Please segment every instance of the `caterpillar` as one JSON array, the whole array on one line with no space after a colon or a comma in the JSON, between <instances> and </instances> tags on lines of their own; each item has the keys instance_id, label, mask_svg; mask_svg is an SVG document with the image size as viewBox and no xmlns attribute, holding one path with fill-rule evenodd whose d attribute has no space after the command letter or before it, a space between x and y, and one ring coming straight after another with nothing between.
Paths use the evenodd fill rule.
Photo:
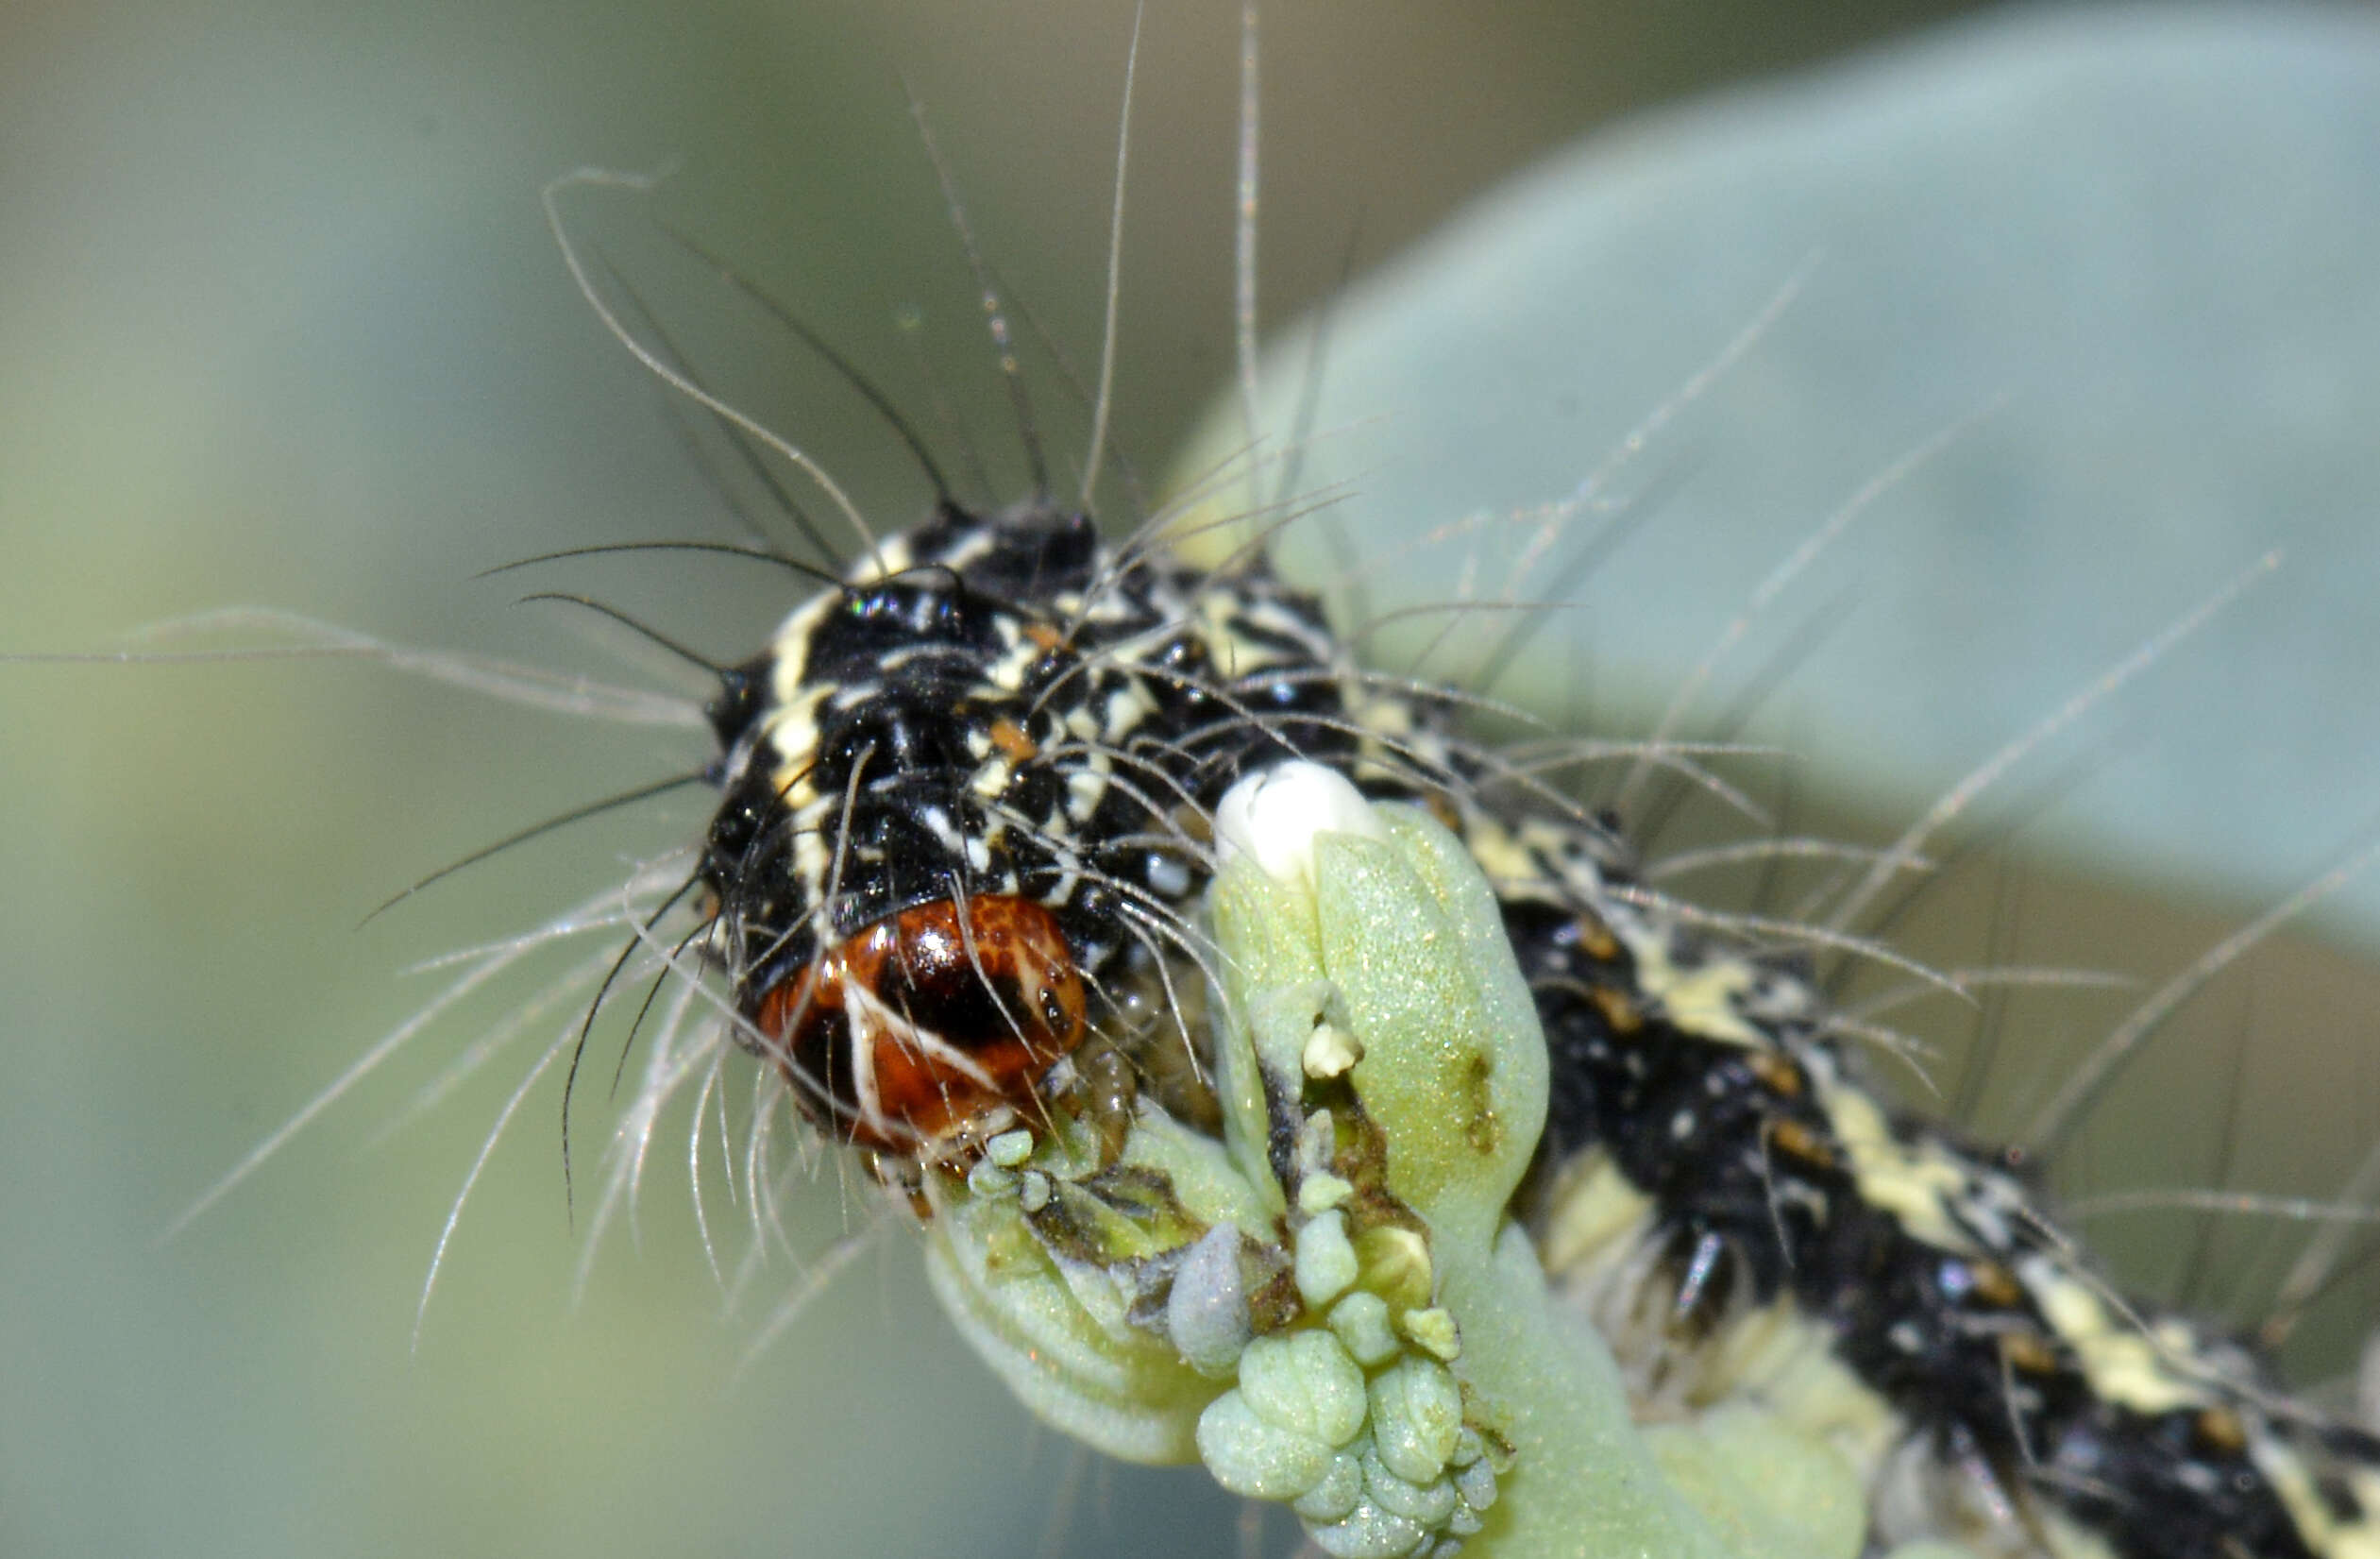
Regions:
<instances>
[{"instance_id":1,"label":"caterpillar","mask_svg":"<svg viewBox=\"0 0 2380 1559\"><path fill-rule=\"evenodd\" d=\"M992 1139L1064 1110L1128 1116L1139 1076L1212 1073L1212 1043L1150 1006L1204 972L1182 909L1206 883L1225 792L1269 760L1330 764L1387 796L1433 798L1501 888L1505 922L1553 1047L1550 1175L1582 1182L1546 1191L1549 1264L1605 1322L1646 1405L1726 1396L1734 1380L1807 1374L1817 1331L1844 1379L1798 1390L1878 1399L1869 1449L1882 1516L1998 1548L2159 1554L2357 1552L2368 1542L2380 1439L2287 1406L2245 1356L2174 1321L2126 1318L2005 1162L1882 1110L1843 1064L1820 997L1790 965L1741 955L1636 902L1634 864L1615 831L1450 734L1441 694L1369 689L1311 602L1283 591L1260 564L1207 574L1098 546L1087 519L1040 499L991 517L952 508L875 544L849 579L793 614L766 659L730 674L717 709L727 798L702 857L713 954L731 974L739 1035L781 1068L794 1095L825 1134L870 1148L891 1177L972 1169ZM1153 1063L1152 1046L1187 1046L1196 1065ZM1211 1119L1215 1101L1193 1095L1172 1112Z\"/></svg>"},{"instance_id":2,"label":"caterpillar","mask_svg":"<svg viewBox=\"0 0 2380 1559\"><path fill-rule=\"evenodd\" d=\"M703 847L701 946L728 976L735 1034L775 1067L821 1132L861 1147L926 1211L925 1176L973 1177L994 1143L1089 1117L1111 1165L1143 1095L1171 1120L1212 1120L1217 1042L1195 1027L1177 993L1211 972L1187 907L1207 885L1232 790L1271 763L1324 764L1382 797L1428 800L1499 888L1505 926L1547 1031L1553 1067L1540 1248L1615 1344L1643 1412L1725 1398L1748 1378L1860 1405L1816 1410L1871 1484L1875 1542L1944 1535L2005 1551L2354 1553L2370 1545L2380 1440L2287 1405L2246 1355L2175 1320L2137 1319L2103 1287L2006 1161L1886 1110L1829 1039L1841 1020L1794 964L1715 942L1645 894L1618 820L1594 817L1506 755L1459 737L1443 689L1383 690L1344 651L1316 602L1281 589L1256 549L1239 565L1204 572L1168 560L1160 513L1144 546L1104 550L1088 516L1053 502L1030 418L1022 425L1037 489L1005 511L970 512L920 452L940 496L923 525L884 535L850 513L865 553L783 626L766 656L727 671L713 709L726 800ZM1831 924L1843 925L1899 863L1886 856Z\"/></svg>"},{"instance_id":3,"label":"caterpillar","mask_svg":"<svg viewBox=\"0 0 2380 1559\"><path fill-rule=\"evenodd\" d=\"M792 615L766 659L731 674L717 704L727 800L703 852L710 946L729 974L743 1042L775 1063L822 1132L870 1148L892 1178L971 1170L993 1139L1067 1111L1128 1117L1142 1076L1211 1074L1213 1046L1160 998L1204 973L1183 908L1207 882L1225 793L1269 760L1325 764L1361 778L1376 796L1432 798L1492 876L1553 1054L1548 1173L1548 1264L1606 1324L1646 1407L1727 1396L1736 1380L1806 1375L1821 1345L1842 1378L1798 1390L1877 1400L1863 1429L1884 1538L1951 1534L1999 1550L2163 1555L2359 1553L2372 1540L2380 1438L2287 1405L2245 1355L2174 1320L2127 1317L2005 1161L1881 1108L1835 1050L1823 1000L1792 965L1734 951L1639 903L1635 865L1616 831L1450 731L1443 694L1369 688L1310 601L1284 592L1260 563L1207 574L1097 545L1087 518L1037 499L992 517L944 507L920 527L878 540L850 577ZM1210 1119L1216 1104L1193 1093L1169 1112ZM1188 1048L1194 1065L1156 1063L1150 1046Z\"/></svg>"},{"instance_id":4,"label":"caterpillar","mask_svg":"<svg viewBox=\"0 0 2380 1559\"><path fill-rule=\"evenodd\" d=\"M831 1076L822 1076L829 1100L819 1105L827 1134L834 1138L848 1138L854 1134L854 1109L852 1102L836 1102L836 1079ZM879 1144L877 1148L889 1153L893 1160L902 1160L907 1150L907 1145L898 1140ZM730 870L726 862L726 856L721 856L721 883L733 883L737 877L741 868ZM1308 730L1300 745L1304 747L1314 747L1314 734ZM990 517L975 517L979 524L990 524ZM798 959L787 959L787 964L794 966L802 966L802 962ZM729 951L727 955L721 955L721 961L733 961L733 956ZM754 916L753 924L761 924L768 916ZM890 543L892 533L888 528L886 532L886 543ZM723 900L736 896L723 891ZM772 935L763 940L773 940Z\"/></svg>"}]
</instances>

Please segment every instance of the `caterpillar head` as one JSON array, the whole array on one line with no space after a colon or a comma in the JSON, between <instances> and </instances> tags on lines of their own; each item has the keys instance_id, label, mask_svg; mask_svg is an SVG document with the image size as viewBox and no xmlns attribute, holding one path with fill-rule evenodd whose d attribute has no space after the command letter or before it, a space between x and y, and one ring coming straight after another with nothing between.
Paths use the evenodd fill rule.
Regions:
<instances>
[{"instance_id":1,"label":"caterpillar head","mask_svg":"<svg viewBox=\"0 0 2380 1559\"><path fill-rule=\"evenodd\" d=\"M987 518L946 505L911 531L883 539L837 584L798 608L715 708L724 799L707 838L701 875L715 907L708 952L728 970L745 1042L776 1058L810 1118L837 1136L895 1156L952 1158L1043 1106L1038 1079L1091 1034L1113 1032L1170 958L1196 982L1194 937L1183 907L1207 878L1210 806L1253 754L1345 746L1341 693L1324 669L1329 646L1312 609L1254 577L1220 618L1174 564L1111 552L1085 516L1029 502Z\"/></svg>"}]
</instances>

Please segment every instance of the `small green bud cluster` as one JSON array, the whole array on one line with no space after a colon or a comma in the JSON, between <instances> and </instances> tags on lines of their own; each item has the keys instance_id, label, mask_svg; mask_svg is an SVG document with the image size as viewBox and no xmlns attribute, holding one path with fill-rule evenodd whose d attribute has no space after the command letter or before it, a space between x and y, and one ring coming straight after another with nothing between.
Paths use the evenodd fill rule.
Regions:
<instances>
[{"instance_id":1,"label":"small green bud cluster","mask_svg":"<svg viewBox=\"0 0 2380 1559\"><path fill-rule=\"evenodd\" d=\"M1449 1368L1437 1360L1389 1346L1383 1366L1369 1378L1336 1324L1254 1340L1241 1360L1238 1385L1212 1402L1201 1416L1197 1439L1206 1465L1224 1487L1246 1497L1288 1501L1303 1519L1315 1545L1336 1559L1390 1559L1425 1553L1443 1559L1478 1531L1498 1492L1487 1439L1463 1421L1462 1392Z\"/></svg>"},{"instance_id":2,"label":"small green bud cluster","mask_svg":"<svg viewBox=\"0 0 2380 1559\"><path fill-rule=\"evenodd\" d=\"M1069 1113L992 1143L968 1176L929 1175L928 1275L969 1342L1040 1417L1109 1454L1140 1462L1203 1461L1225 1488L1295 1509L1316 1547L1336 1559L1447 1559L1469 1543L1502 1559L1564 1554L1723 1559L1729 1548L1632 1426L1611 1354L1587 1324L1550 1301L1534 1250L1506 1211L1536 1148L1548 1091L1544 1044L1488 886L1460 842L1421 810L1370 805L1337 772L1295 762L1247 782L1217 809L1220 870L1207 899L1215 949L1213 1078L1222 1134L1198 1131L1143 1101L1117 1152Z\"/></svg>"},{"instance_id":3,"label":"small green bud cluster","mask_svg":"<svg viewBox=\"0 0 2380 1559\"><path fill-rule=\"evenodd\" d=\"M1465 1415L1465 1391L1448 1364L1460 1356L1460 1330L1451 1313L1431 1302L1434 1276L1427 1236L1413 1216L1385 1194L1375 1165L1338 1147L1342 1137L1362 1144L1362 1130L1342 1130L1329 1109L1308 1114L1291 1160L1289 1267L1300 1308L1291 1327L1246 1342L1237 1360L1236 1384L1207 1406L1197 1424L1199 1456L1223 1486L1243 1497L1288 1502L1302 1518L1314 1544L1335 1559L1448 1558L1477 1532L1498 1495L1497 1469L1510 1456ZM1300 1054L1309 1087L1334 1091L1361 1049L1350 1037L1322 1021ZM1187 1262L1173 1291L1178 1302L1192 1273Z\"/></svg>"}]
</instances>

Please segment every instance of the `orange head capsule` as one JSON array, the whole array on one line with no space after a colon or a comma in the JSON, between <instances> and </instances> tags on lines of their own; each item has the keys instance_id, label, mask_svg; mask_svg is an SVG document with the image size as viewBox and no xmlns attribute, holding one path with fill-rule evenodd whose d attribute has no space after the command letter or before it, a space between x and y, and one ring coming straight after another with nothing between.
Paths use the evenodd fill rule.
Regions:
<instances>
[{"instance_id":1,"label":"orange head capsule","mask_svg":"<svg viewBox=\"0 0 2380 1559\"><path fill-rule=\"evenodd\" d=\"M779 1056L805 1109L841 1137L866 1148L921 1157L999 1128L1006 1114L1035 1106L1035 1083L1050 1065L1080 1044L1088 1025L1084 983L1055 914L1030 898L989 895L916 905L862 929L820 958L762 992L754 1022Z\"/></svg>"}]
</instances>

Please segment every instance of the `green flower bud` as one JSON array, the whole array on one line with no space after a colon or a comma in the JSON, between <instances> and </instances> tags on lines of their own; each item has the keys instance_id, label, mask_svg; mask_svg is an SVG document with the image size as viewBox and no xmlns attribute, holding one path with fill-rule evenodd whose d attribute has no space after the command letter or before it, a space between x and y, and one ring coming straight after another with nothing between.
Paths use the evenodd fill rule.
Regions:
<instances>
[{"instance_id":1,"label":"green flower bud","mask_svg":"<svg viewBox=\"0 0 2380 1559\"><path fill-rule=\"evenodd\" d=\"M1406 1482L1420 1484L1435 1481L1447 1466L1462 1426L1462 1402L1455 1378L1445 1365L1429 1359L1408 1357L1373 1379L1369 1387L1374 1441L1383 1463Z\"/></svg>"},{"instance_id":2,"label":"green flower bud","mask_svg":"<svg viewBox=\"0 0 2380 1559\"><path fill-rule=\"evenodd\" d=\"M1356 1283L1359 1274L1359 1262L1354 1248L1345 1236L1343 1214L1334 1209L1310 1219L1295 1235L1295 1280L1302 1298L1308 1309L1319 1313Z\"/></svg>"},{"instance_id":3,"label":"green flower bud","mask_svg":"<svg viewBox=\"0 0 2380 1559\"><path fill-rule=\"evenodd\" d=\"M1357 1362L1368 1368L1376 1367L1398 1354L1401 1346L1392 1328L1388 1304L1378 1294L1360 1289L1341 1300L1329 1313L1329 1326Z\"/></svg>"},{"instance_id":4,"label":"green flower bud","mask_svg":"<svg viewBox=\"0 0 2380 1559\"><path fill-rule=\"evenodd\" d=\"M1344 799L1314 805L1315 828L1302 843L1270 835L1225 865L1208 896L1223 974L1224 1111L1237 1162L1260 1161L1271 1127L1269 1101L1299 1101L1312 1079L1303 1058L1322 1024L1353 1042L1343 1081L1385 1146L1385 1190L1426 1224L1427 1237L1388 1222L1355 1235L1361 1284L1399 1319L1421 1313L1421 1334L1454 1358L1451 1370L1514 1453L1511 1470L1487 1499L1457 1503L1483 1518L1478 1539L1502 1559L1556 1554L1715 1556L1727 1551L1712 1527L1670 1486L1634 1426L1609 1350L1584 1321L1551 1305L1533 1249L1505 1210L1535 1149L1546 1104L1547 1061L1533 1006L1512 958L1494 896L1463 846L1425 813L1391 805L1373 809L1374 829L1335 829ZM1345 1517L1308 1528L1315 1544L1333 1556L1409 1554L1435 1531L1393 1512L1369 1492ZM1428 1425L1428 1442L1410 1446L1418 1488L1441 1478L1462 1425L1444 1426L1436 1394L1413 1423ZM1343 1330L1360 1338L1359 1309ZM1334 1037L1325 1059L1345 1053Z\"/></svg>"},{"instance_id":5,"label":"green flower bud","mask_svg":"<svg viewBox=\"0 0 2380 1559\"><path fill-rule=\"evenodd\" d=\"M1364 1444L1360 1440L1337 1451L1329 1469L1308 1491L1292 1501L1292 1509L1308 1522L1330 1522L1342 1519L1353 1511L1365 1490L1364 1466L1360 1453Z\"/></svg>"},{"instance_id":6,"label":"green flower bud","mask_svg":"<svg viewBox=\"0 0 2380 1559\"><path fill-rule=\"evenodd\" d=\"M1227 1379L1235 1372L1251 1332L1251 1318L1240 1260L1241 1234L1235 1225L1216 1225L1190 1248L1175 1274L1166 1307L1166 1331L1184 1360L1204 1376Z\"/></svg>"},{"instance_id":7,"label":"green flower bud","mask_svg":"<svg viewBox=\"0 0 2380 1559\"><path fill-rule=\"evenodd\" d=\"M1308 1535L1316 1546L1334 1559L1404 1559L1426 1542L1430 1534L1422 1524L1381 1508L1368 1498L1359 1501L1347 1517L1337 1522L1308 1527Z\"/></svg>"},{"instance_id":8,"label":"green flower bud","mask_svg":"<svg viewBox=\"0 0 2380 1559\"><path fill-rule=\"evenodd\" d=\"M1222 1487L1243 1498L1291 1500L1318 1484L1332 1468L1337 1449L1325 1441L1271 1421L1259 1414L1241 1391L1230 1391L1214 1399L1199 1417L1196 1433L1199 1455Z\"/></svg>"},{"instance_id":9,"label":"green flower bud","mask_svg":"<svg viewBox=\"0 0 2380 1559\"><path fill-rule=\"evenodd\" d=\"M1240 1363L1240 1391L1255 1413L1268 1422L1312 1437L1334 1449L1351 1442L1363 1427L1368 1397L1363 1374L1335 1337L1325 1330L1302 1330L1256 1339L1247 1346Z\"/></svg>"},{"instance_id":10,"label":"green flower bud","mask_svg":"<svg viewBox=\"0 0 2380 1559\"><path fill-rule=\"evenodd\" d=\"M1443 1477L1424 1483L1409 1482L1390 1468L1378 1456L1376 1445L1362 1457L1366 1496L1388 1514L1399 1516L1433 1532L1441 1530L1456 1510L1459 1500L1453 1483Z\"/></svg>"}]
</instances>

